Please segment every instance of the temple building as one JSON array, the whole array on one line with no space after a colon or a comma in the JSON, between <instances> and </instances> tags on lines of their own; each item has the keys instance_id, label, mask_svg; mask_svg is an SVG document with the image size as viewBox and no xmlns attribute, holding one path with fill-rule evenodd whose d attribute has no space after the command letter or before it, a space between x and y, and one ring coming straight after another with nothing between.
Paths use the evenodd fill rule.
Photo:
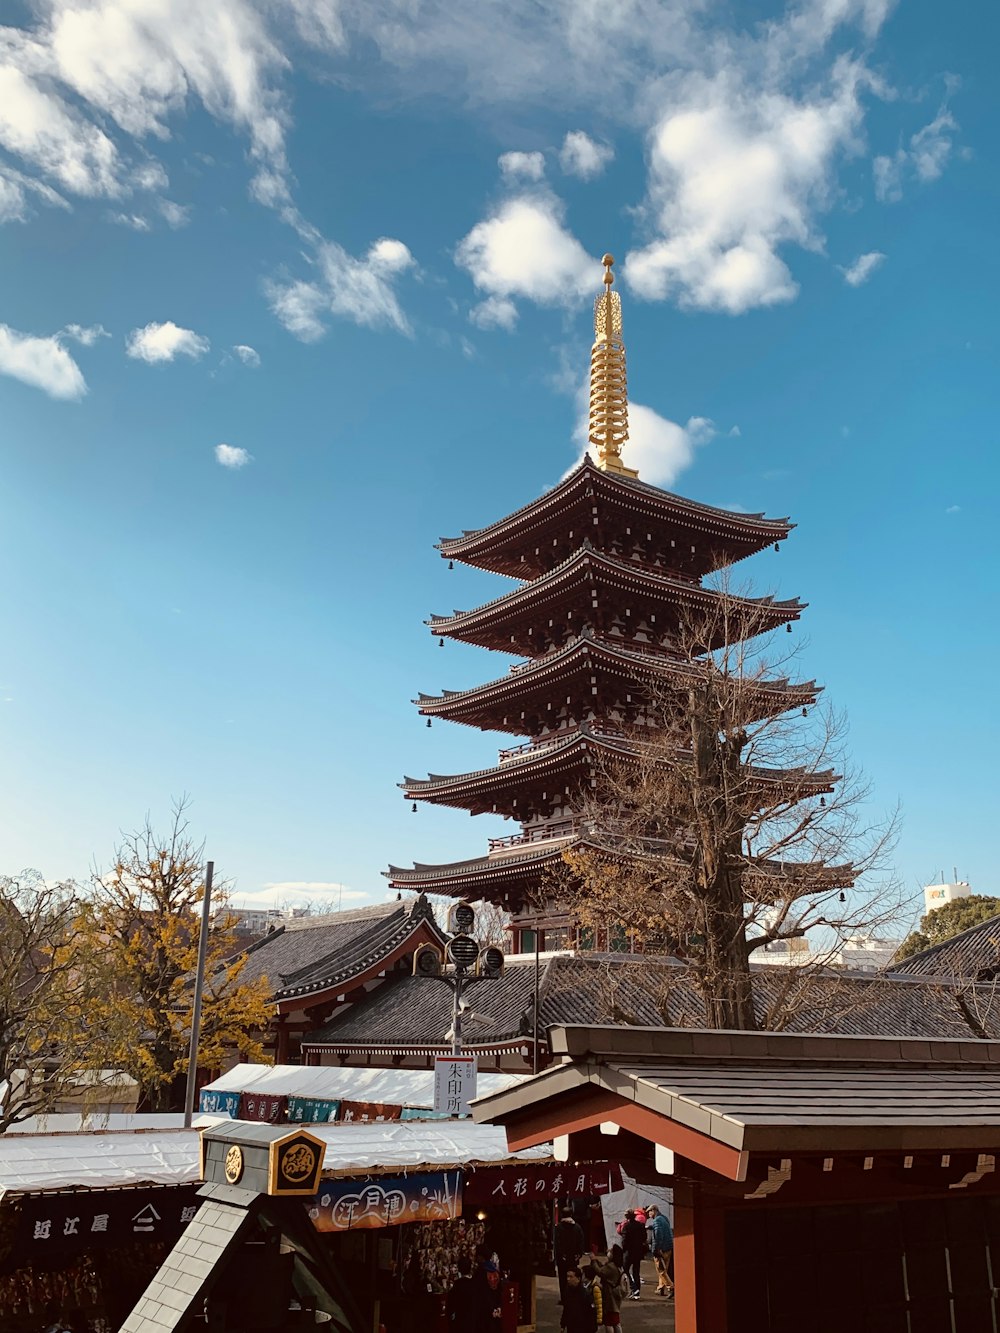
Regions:
<instances>
[{"instance_id":1,"label":"temple building","mask_svg":"<svg viewBox=\"0 0 1000 1333\"><path fill-rule=\"evenodd\" d=\"M482 686L417 698L420 714L510 736L496 763L471 773L404 780L405 799L506 816L516 828L472 860L388 868L389 883L402 899L382 922L371 922L339 971L323 943L305 953L306 938L264 942L253 965L281 978L276 997L287 1032L282 1050L309 1064L411 1069L432 1067L435 1056L449 1051L453 1019L451 990L411 966L419 942L436 943L424 893L491 901L511 915L511 952L502 978L478 978L463 1019L463 1050L477 1056L480 1072L538 1072L554 1057L549 1033L566 1022L688 1029L704 1021L704 1005L686 965L660 941L582 929L573 912L571 883L552 893L550 871L568 871L562 853L572 848L610 849L593 788L608 756L627 764L638 755L644 724L663 729L663 705L704 672L707 652L795 622L805 608L798 600L742 599L712 587L736 564L784 541L792 524L699 504L643 482L622 458L629 434L620 298L613 292L612 257L605 256L604 294L595 303L595 339L591 356L590 453L555 488L503 519L438 544L441 557L517 580L515 587L480 608L430 619L430 632L512 656L515 664ZM997 1035L998 1019L972 982L973 1004L965 981L925 985L922 977L859 970L847 964L812 976L809 1004L795 1004L795 968L755 965L754 1003L761 1027L784 1005L787 1032L964 1039ZM772 717L813 705L818 685L755 677L742 684L742 716ZM836 780L833 773L750 769L754 783L783 785L791 801L824 799ZM835 890L851 884L851 867L810 867L804 873ZM794 866L755 862L746 873L764 877L803 873ZM684 637L692 623L707 628L699 648ZM684 854L676 836L657 855Z\"/></svg>"},{"instance_id":2,"label":"temple building","mask_svg":"<svg viewBox=\"0 0 1000 1333\"><path fill-rule=\"evenodd\" d=\"M545 898L544 885L568 848L592 846L601 833L585 813L601 765L634 755L643 724L655 725L648 700L686 689L704 665L679 646L686 627L696 622L709 626L705 651L797 621L804 607L798 600L746 599L721 594L704 579L785 540L793 525L786 519L733 512L694 502L643 482L622 458L629 433L621 304L608 255L604 259L604 292L595 301L595 339L591 353L589 451L572 472L543 496L488 526L438 543L441 557L518 580L516 587L479 607L429 619L429 629L441 641L455 639L519 659L504 674L473 688L415 699L421 715L511 735L493 766L457 775L404 780L405 799L501 815L518 826L510 836L490 840L485 856L437 865L391 866L387 874L393 888L495 902L511 914L512 953L580 947L582 937L570 910ZM772 713L812 704L818 687L777 680L757 684L763 710ZM834 775L814 774L804 782L802 796L828 791ZM588 937L592 948L626 950L631 943L613 932L606 938ZM786 782L792 775L761 772L762 783Z\"/></svg>"}]
</instances>

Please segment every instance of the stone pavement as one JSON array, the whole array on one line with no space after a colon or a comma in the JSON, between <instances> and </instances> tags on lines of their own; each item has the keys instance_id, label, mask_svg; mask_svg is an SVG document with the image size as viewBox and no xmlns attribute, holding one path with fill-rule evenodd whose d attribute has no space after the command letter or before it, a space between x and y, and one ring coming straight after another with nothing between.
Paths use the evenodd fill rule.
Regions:
<instances>
[{"instance_id":1,"label":"stone pavement","mask_svg":"<svg viewBox=\"0 0 1000 1333\"><path fill-rule=\"evenodd\" d=\"M651 1259L642 1264L643 1285L641 1299L637 1302L626 1300L622 1306L622 1333L674 1333L674 1303L656 1295L656 1276ZM558 1302L558 1283L555 1277L538 1277L537 1282L537 1333L559 1333L561 1308Z\"/></svg>"}]
</instances>

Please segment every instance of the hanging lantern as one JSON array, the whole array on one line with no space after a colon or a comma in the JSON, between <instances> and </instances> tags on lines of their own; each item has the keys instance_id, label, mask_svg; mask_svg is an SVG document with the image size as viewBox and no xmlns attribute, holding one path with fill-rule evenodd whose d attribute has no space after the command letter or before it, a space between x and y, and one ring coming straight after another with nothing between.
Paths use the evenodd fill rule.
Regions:
<instances>
[{"instance_id":1,"label":"hanging lantern","mask_svg":"<svg viewBox=\"0 0 1000 1333\"><path fill-rule=\"evenodd\" d=\"M804 718L808 716L807 708L803 707L801 711L803 719Z\"/></svg>"},{"instance_id":2,"label":"hanging lantern","mask_svg":"<svg viewBox=\"0 0 1000 1333\"><path fill-rule=\"evenodd\" d=\"M789 633L793 632L792 631L792 626L790 622L786 624L786 631Z\"/></svg>"},{"instance_id":3,"label":"hanging lantern","mask_svg":"<svg viewBox=\"0 0 1000 1333\"><path fill-rule=\"evenodd\" d=\"M444 646L444 639L442 636L439 640L438 646L441 648L445 647Z\"/></svg>"},{"instance_id":4,"label":"hanging lantern","mask_svg":"<svg viewBox=\"0 0 1000 1333\"><path fill-rule=\"evenodd\" d=\"M839 902L842 904L846 903L846 896L845 892L841 889L839 896Z\"/></svg>"},{"instance_id":5,"label":"hanging lantern","mask_svg":"<svg viewBox=\"0 0 1000 1333\"><path fill-rule=\"evenodd\" d=\"M454 567L454 562L453 560L449 560L448 565L448 569L453 571Z\"/></svg>"},{"instance_id":6,"label":"hanging lantern","mask_svg":"<svg viewBox=\"0 0 1000 1333\"><path fill-rule=\"evenodd\" d=\"M411 808L411 813L416 813L417 811L417 803L413 801Z\"/></svg>"},{"instance_id":7,"label":"hanging lantern","mask_svg":"<svg viewBox=\"0 0 1000 1333\"><path fill-rule=\"evenodd\" d=\"M430 728L432 724L432 721L430 717L428 717L426 723L426 727Z\"/></svg>"},{"instance_id":8,"label":"hanging lantern","mask_svg":"<svg viewBox=\"0 0 1000 1333\"><path fill-rule=\"evenodd\" d=\"M826 807L826 797L821 795L820 800L820 806L824 808Z\"/></svg>"}]
</instances>

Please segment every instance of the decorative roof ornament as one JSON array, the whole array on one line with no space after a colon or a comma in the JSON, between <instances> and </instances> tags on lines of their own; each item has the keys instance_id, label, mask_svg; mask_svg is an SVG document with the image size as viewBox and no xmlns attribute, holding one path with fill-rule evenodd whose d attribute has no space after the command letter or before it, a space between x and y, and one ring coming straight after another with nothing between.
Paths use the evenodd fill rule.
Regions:
<instances>
[{"instance_id":1,"label":"decorative roof ornament","mask_svg":"<svg viewBox=\"0 0 1000 1333\"><path fill-rule=\"evenodd\" d=\"M621 447L629 439L625 348L622 337L621 297L610 289L614 281L612 255L606 253L603 257L605 292L596 298L594 312L595 338L591 354L589 440L596 450L598 468L625 477L638 478L638 472L625 466L621 458Z\"/></svg>"}]
</instances>

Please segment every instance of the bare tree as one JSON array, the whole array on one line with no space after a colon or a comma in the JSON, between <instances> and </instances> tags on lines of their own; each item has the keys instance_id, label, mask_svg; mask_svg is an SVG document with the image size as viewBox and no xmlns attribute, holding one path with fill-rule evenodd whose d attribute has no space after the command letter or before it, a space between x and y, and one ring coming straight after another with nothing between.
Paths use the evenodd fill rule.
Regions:
<instances>
[{"instance_id":1,"label":"bare tree","mask_svg":"<svg viewBox=\"0 0 1000 1333\"><path fill-rule=\"evenodd\" d=\"M0 1133L32 1116L50 1111L62 1097L81 1093L81 1076L91 1067L90 1048L87 1039L90 991L88 978L75 967L72 953L73 925L77 908L74 885L49 885L36 870L26 870L16 877L0 877Z\"/></svg>"},{"instance_id":2,"label":"bare tree","mask_svg":"<svg viewBox=\"0 0 1000 1333\"><path fill-rule=\"evenodd\" d=\"M565 853L576 894L578 915L592 928L613 926L684 958L702 996L708 1026L747 1029L756 1027L751 960L756 952L781 942L809 938L821 947L811 953L813 967L829 962L846 937L856 932L877 933L898 917L901 896L887 864L896 832L896 816L872 820L867 816L868 787L844 762L845 718L819 702L820 687L791 677L796 651L781 650L783 636L774 633L775 603L735 593L723 583L712 605L683 610L669 640L670 668L645 687L639 712L623 725L595 776L595 785L582 813L587 845ZM802 977L787 988L801 993ZM777 1022L776 1009L764 1021Z\"/></svg>"}]
</instances>

